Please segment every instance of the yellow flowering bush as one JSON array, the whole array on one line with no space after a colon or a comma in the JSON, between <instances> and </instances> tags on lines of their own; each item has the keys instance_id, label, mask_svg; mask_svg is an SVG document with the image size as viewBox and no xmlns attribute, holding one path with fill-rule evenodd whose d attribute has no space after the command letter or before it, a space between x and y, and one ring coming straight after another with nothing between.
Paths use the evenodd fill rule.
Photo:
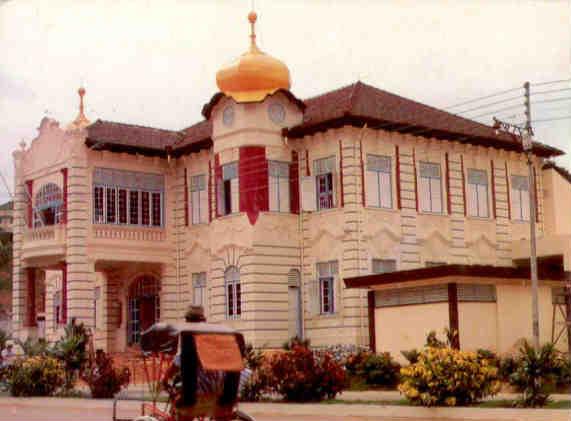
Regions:
<instances>
[{"instance_id":1,"label":"yellow flowering bush","mask_svg":"<svg viewBox=\"0 0 571 421\"><path fill-rule=\"evenodd\" d=\"M10 392L12 396L48 396L52 395L64 384L65 374L63 363L52 357L38 355L16 360L10 370L8 381Z\"/></svg>"},{"instance_id":2,"label":"yellow flowering bush","mask_svg":"<svg viewBox=\"0 0 571 421\"><path fill-rule=\"evenodd\" d=\"M448 347L444 348L427 347L419 353L417 362L400 369L401 382L397 388L407 399L413 403L425 406L456 406L469 405L479 401L486 396L492 396L498 393L500 386L497 367L490 361L478 357L477 353L457 350Z\"/></svg>"}]
</instances>

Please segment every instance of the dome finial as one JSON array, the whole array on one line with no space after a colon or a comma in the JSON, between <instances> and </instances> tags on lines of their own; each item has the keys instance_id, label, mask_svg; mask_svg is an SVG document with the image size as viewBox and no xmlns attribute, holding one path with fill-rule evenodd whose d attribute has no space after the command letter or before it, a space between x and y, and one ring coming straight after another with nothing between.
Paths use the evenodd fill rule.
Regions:
<instances>
[{"instance_id":1,"label":"dome finial","mask_svg":"<svg viewBox=\"0 0 571 421\"><path fill-rule=\"evenodd\" d=\"M82 128L90 124L90 122L87 118L84 113L84 96L86 92L85 88L81 85L77 92L80 98L79 108L79 112L75 120L71 123L70 127L75 128Z\"/></svg>"},{"instance_id":2,"label":"dome finial","mask_svg":"<svg viewBox=\"0 0 571 421\"><path fill-rule=\"evenodd\" d=\"M248 15L248 19L250 23L251 27L251 32L250 34L251 44L250 48L252 52L253 51L258 50L256 43L255 24L257 20L257 15L256 13L253 9Z\"/></svg>"}]
</instances>

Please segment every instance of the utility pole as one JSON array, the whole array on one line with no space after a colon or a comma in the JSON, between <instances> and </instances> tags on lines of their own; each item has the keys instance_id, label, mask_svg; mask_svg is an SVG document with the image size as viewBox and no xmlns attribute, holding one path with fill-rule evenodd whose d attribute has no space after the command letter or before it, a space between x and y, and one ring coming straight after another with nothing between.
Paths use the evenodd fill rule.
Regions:
<instances>
[{"instance_id":1,"label":"utility pole","mask_svg":"<svg viewBox=\"0 0 571 421\"><path fill-rule=\"evenodd\" d=\"M530 273L532 292L532 322L533 344L534 348L538 351L540 346L539 331L538 281L537 251L536 240L536 215L535 174L533 164L533 130L531 126L530 82L525 82L523 86L525 102L524 100L526 121L524 127L504 122L499 120L494 117L494 127L497 132L504 132L513 136L514 140L521 141L523 150L526 154L528 167L528 185L529 199L530 251Z\"/></svg>"}]
</instances>

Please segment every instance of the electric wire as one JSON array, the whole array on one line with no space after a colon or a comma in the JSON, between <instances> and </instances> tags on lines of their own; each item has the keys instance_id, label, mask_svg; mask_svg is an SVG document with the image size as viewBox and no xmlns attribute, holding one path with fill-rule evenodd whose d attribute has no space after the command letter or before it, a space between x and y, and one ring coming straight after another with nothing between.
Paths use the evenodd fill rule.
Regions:
<instances>
[{"instance_id":1,"label":"electric wire","mask_svg":"<svg viewBox=\"0 0 571 421\"><path fill-rule=\"evenodd\" d=\"M563 79L565 80L560 80L550 81L538 83L531 83L531 86L541 86L555 84L569 82L571 81L571 79Z\"/></svg>"},{"instance_id":2,"label":"electric wire","mask_svg":"<svg viewBox=\"0 0 571 421\"><path fill-rule=\"evenodd\" d=\"M480 97L470 100L459 103L449 106L443 108L444 111L448 110L472 103L498 96L508 93L524 89L521 87L517 87L519 88L514 88L498 92L493 94Z\"/></svg>"},{"instance_id":3,"label":"electric wire","mask_svg":"<svg viewBox=\"0 0 571 421\"><path fill-rule=\"evenodd\" d=\"M455 113L457 115L466 113L483 108L504 103L510 101L520 99L521 101L522 97L521 95L519 96L513 97L503 100L490 103L484 104L480 106L472 108L467 110L459 111Z\"/></svg>"},{"instance_id":4,"label":"electric wire","mask_svg":"<svg viewBox=\"0 0 571 421\"><path fill-rule=\"evenodd\" d=\"M568 98L559 98L543 100L535 101L532 100L532 104L549 103L556 102L567 101L571 100L571 97L566 97Z\"/></svg>"},{"instance_id":5,"label":"electric wire","mask_svg":"<svg viewBox=\"0 0 571 421\"><path fill-rule=\"evenodd\" d=\"M561 88L563 89L558 89L542 91L531 91L530 95L536 95L547 94L556 93L564 91L571 91L571 88Z\"/></svg>"}]
</instances>

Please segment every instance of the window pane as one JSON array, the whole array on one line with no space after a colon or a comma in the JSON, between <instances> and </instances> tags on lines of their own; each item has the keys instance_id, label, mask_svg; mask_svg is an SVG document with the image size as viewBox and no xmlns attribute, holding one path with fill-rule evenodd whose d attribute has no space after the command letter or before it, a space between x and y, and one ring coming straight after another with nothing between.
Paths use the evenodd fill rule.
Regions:
<instances>
[{"instance_id":1,"label":"window pane","mask_svg":"<svg viewBox=\"0 0 571 421\"><path fill-rule=\"evenodd\" d=\"M368 154L367 157L367 171L384 172L391 172L391 158L387 156L383 156Z\"/></svg>"},{"instance_id":2,"label":"window pane","mask_svg":"<svg viewBox=\"0 0 571 421\"><path fill-rule=\"evenodd\" d=\"M438 164L422 162L420 164L420 176L426 178L440 178L440 165Z\"/></svg>"},{"instance_id":3,"label":"window pane","mask_svg":"<svg viewBox=\"0 0 571 421\"><path fill-rule=\"evenodd\" d=\"M104 223L104 199L103 195L104 190L103 187L99 187L95 186L94 189L93 201L94 205L94 223Z\"/></svg>"},{"instance_id":4,"label":"window pane","mask_svg":"<svg viewBox=\"0 0 571 421\"><path fill-rule=\"evenodd\" d=\"M378 172L379 180L379 187L380 191L379 195L380 201L380 206L384 208L392 208L392 196L391 175L389 171L384 173Z\"/></svg>"},{"instance_id":5,"label":"window pane","mask_svg":"<svg viewBox=\"0 0 571 421\"><path fill-rule=\"evenodd\" d=\"M376 207L380 207L380 199L379 194L380 190L378 173L374 171L367 171L365 177L365 182L366 204L369 206Z\"/></svg>"},{"instance_id":6,"label":"window pane","mask_svg":"<svg viewBox=\"0 0 571 421\"><path fill-rule=\"evenodd\" d=\"M235 285L236 297L235 296L236 302L236 315L240 315L241 313L241 286L239 282L238 281Z\"/></svg>"},{"instance_id":7,"label":"window pane","mask_svg":"<svg viewBox=\"0 0 571 421\"><path fill-rule=\"evenodd\" d=\"M385 273L392 272L396 271L396 261L392 259L373 259L372 262L372 272L375 273Z\"/></svg>"},{"instance_id":8,"label":"window pane","mask_svg":"<svg viewBox=\"0 0 571 421\"><path fill-rule=\"evenodd\" d=\"M127 222L127 191L124 189L119 189L118 194L119 219L119 223L124 224L128 223Z\"/></svg>"},{"instance_id":9,"label":"window pane","mask_svg":"<svg viewBox=\"0 0 571 421\"><path fill-rule=\"evenodd\" d=\"M238 165L235 161L234 163L227 164L222 166L222 170L223 180L228 180L233 179L238 177Z\"/></svg>"},{"instance_id":10,"label":"window pane","mask_svg":"<svg viewBox=\"0 0 571 421\"><path fill-rule=\"evenodd\" d=\"M234 315L234 296L233 292L234 288L233 289L233 284L228 284L227 287L227 304L228 306L227 309L229 317Z\"/></svg>"},{"instance_id":11,"label":"window pane","mask_svg":"<svg viewBox=\"0 0 571 421\"><path fill-rule=\"evenodd\" d=\"M230 212L233 213L238 213L239 211L239 182L238 178L234 178L230 181L231 195L231 205Z\"/></svg>"},{"instance_id":12,"label":"window pane","mask_svg":"<svg viewBox=\"0 0 571 421\"><path fill-rule=\"evenodd\" d=\"M135 225L139 224L139 191L129 191L129 223Z\"/></svg>"},{"instance_id":13,"label":"window pane","mask_svg":"<svg viewBox=\"0 0 571 421\"><path fill-rule=\"evenodd\" d=\"M478 216L486 218L489 216L488 203L488 189L487 185L477 185L478 199Z\"/></svg>"},{"instance_id":14,"label":"window pane","mask_svg":"<svg viewBox=\"0 0 571 421\"><path fill-rule=\"evenodd\" d=\"M142 225L150 225L150 200L149 196L150 196L149 192L141 192L141 221Z\"/></svg>"},{"instance_id":15,"label":"window pane","mask_svg":"<svg viewBox=\"0 0 571 421\"><path fill-rule=\"evenodd\" d=\"M115 223L116 221L116 192L115 188L109 187L108 186L106 190L107 208L107 223Z\"/></svg>"},{"instance_id":16,"label":"window pane","mask_svg":"<svg viewBox=\"0 0 571 421\"><path fill-rule=\"evenodd\" d=\"M152 225L155 226L161 226L161 213L162 208L161 203L161 193L152 193Z\"/></svg>"},{"instance_id":17,"label":"window pane","mask_svg":"<svg viewBox=\"0 0 571 421\"><path fill-rule=\"evenodd\" d=\"M200 200L200 222L205 224L208 220L208 201L207 190L205 189L199 193L200 195L199 202Z\"/></svg>"},{"instance_id":18,"label":"window pane","mask_svg":"<svg viewBox=\"0 0 571 421\"><path fill-rule=\"evenodd\" d=\"M314 161L314 175L318 175L336 172L335 157L331 156L326 158L320 159Z\"/></svg>"},{"instance_id":19,"label":"window pane","mask_svg":"<svg viewBox=\"0 0 571 421\"><path fill-rule=\"evenodd\" d=\"M269 183L268 187L269 191L269 201L270 211L279 211L279 177L269 176Z\"/></svg>"},{"instance_id":20,"label":"window pane","mask_svg":"<svg viewBox=\"0 0 571 421\"><path fill-rule=\"evenodd\" d=\"M191 205L192 223L195 224L199 224L200 222L200 191L192 191L191 194Z\"/></svg>"},{"instance_id":21,"label":"window pane","mask_svg":"<svg viewBox=\"0 0 571 421\"><path fill-rule=\"evenodd\" d=\"M442 211L442 193L440 179L431 178L430 181L431 185L430 189L431 197L432 212L441 213Z\"/></svg>"},{"instance_id":22,"label":"window pane","mask_svg":"<svg viewBox=\"0 0 571 421\"><path fill-rule=\"evenodd\" d=\"M429 178L421 178L419 185L419 190L421 210L426 212L430 212L432 208L431 205L430 182Z\"/></svg>"},{"instance_id":23,"label":"window pane","mask_svg":"<svg viewBox=\"0 0 571 421\"><path fill-rule=\"evenodd\" d=\"M281 177L279 180L279 212L290 212L290 199L289 182L288 178Z\"/></svg>"}]
</instances>

